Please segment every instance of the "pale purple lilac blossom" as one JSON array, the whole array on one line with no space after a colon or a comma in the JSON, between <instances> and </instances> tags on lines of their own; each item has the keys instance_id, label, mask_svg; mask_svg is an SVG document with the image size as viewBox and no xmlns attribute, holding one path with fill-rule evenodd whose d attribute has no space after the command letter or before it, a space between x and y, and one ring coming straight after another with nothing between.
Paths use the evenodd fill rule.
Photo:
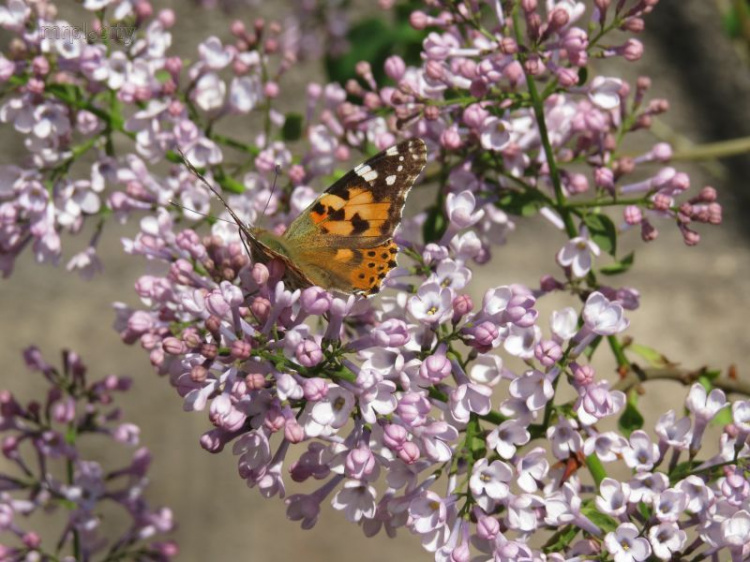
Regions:
<instances>
[{"instance_id":1,"label":"pale purple lilac blossom","mask_svg":"<svg viewBox=\"0 0 750 562\"><path fill-rule=\"evenodd\" d=\"M626 436L599 428L624 411L627 397L585 361L591 342L617 337L629 327L627 312L640 306L637 290L591 282L614 246L610 237L637 225L645 242L657 237L656 223L675 222L688 245L699 242L694 223L720 224L721 208L711 187L684 201L690 178L667 165L672 150L660 144L633 159L619 154L618 136L644 128L669 105L663 100L643 101L651 84L642 78L634 85L605 74L577 84L590 57L639 59L643 46L634 39L605 47L590 39L587 24L637 29L656 1L631 3L522 0L517 39L501 2L452 5L437 1L411 15L410 24L425 33L420 66L411 66L395 55L385 61L387 84L378 84L369 62L361 62L347 85L309 83L303 101L300 149L283 135L287 117L277 104L284 76L310 48L304 17L287 25L233 22L230 40L212 36L202 41L190 66L170 54L174 13L140 2L87 0L83 8L97 10L111 3L113 19L135 16L139 26L131 44L115 44L110 54L100 43L46 42L38 33L41 22L58 21L50 3L30 8L11 0L0 24L22 37L13 63L0 64L0 77L19 87L0 107L0 118L24 137L30 164L0 172L0 267L7 276L18 253L30 244L39 261L56 263L62 254L60 231L79 232L85 220L112 212L119 221L142 210L139 234L123 241L126 252L164 265L164 273L141 276L135 286L142 303L135 310L118 303L116 327L126 344L140 343L159 374L167 375L189 412L205 411L213 427L200 438L204 449L217 454L231 443L241 478L265 497L285 498L290 519L313 528L325 500L368 535L408 528L438 560L543 560L608 553L618 561L683 552L685 529L700 536L706 557L726 549L736 561L747 555L748 491L740 475L748 454L748 407L740 401L733 406L734 426L723 432L721 452L673 483L668 477L683 455L697 461L706 424L727 404L722 391L690 390L688 421L659 420L654 433L639 428ZM281 233L313 199L322 179L360 155L393 146L400 136L420 137L427 142L429 160L445 174L436 203L405 218L395 236L405 255L385 282L385 296L370 300L285 285L283 263L252 263L235 223L216 220L207 236L185 225L210 210L208 190L179 163L164 177L153 172L155 164L177 160L178 149L226 194L239 218ZM501 271L477 307L469 294L482 295L471 271L493 259L515 227L508 215L538 212L569 236L558 255L562 282L547 274L538 290L512 283ZM643 198L625 209L622 229L598 212L566 216L558 201L614 201L619 196ZM248 114L264 118L265 130L242 142L215 133L223 120ZM549 556L528 545L537 532L562 530L571 524L582 532ZM95 96L87 110L77 111L56 93L60 84L111 95L120 109ZM536 303L548 293L569 290L577 296L552 313L550 329L539 318ZM526 80L556 87L540 107L549 134L543 139ZM583 465L598 475L597 462L635 473L629 481L601 480L597 490ZM89 274L97 269L98 229L87 250L72 259L69 267ZM81 151L95 153L97 162L81 177L59 172ZM467 27L476 10L487 9L493 23L483 34ZM238 149L249 172L237 179L225 171ZM333 18L328 48L342 47L343 20ZM619 520L609 531L588 515L592 507ZM289 493L294 483L318 481L312 493ZM125 153L116 153L110 137L114 132L130 143ZM512 371L500 357L523 361L523 371ZM127 443L137 438L131 427L116 432ZM567 386L576 398L563 402L557 391ZM644 522L639 503L652 509L655 517ZM50 61L66 61L59 71L50 74ZM550 157L558 165L559 181L552 175ZM173 200L192 210L175 210ZM55 443L41 443L52 455Z\"/></svg>"}]
</instances>

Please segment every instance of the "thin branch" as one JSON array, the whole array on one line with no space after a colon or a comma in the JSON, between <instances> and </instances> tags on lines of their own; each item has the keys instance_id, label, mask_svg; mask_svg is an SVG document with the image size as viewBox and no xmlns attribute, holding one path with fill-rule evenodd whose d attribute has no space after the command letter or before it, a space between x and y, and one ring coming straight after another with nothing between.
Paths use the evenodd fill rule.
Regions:
<instances>
[{"instance_id":1,"label":"thin branch","mask_svg":"<svg viewBox=\"0 0 750 562\"><path fill-rule=\"evenodd\" d=\"M708 375L709 371L706 367L690 370L677 367L651 368L644 369L635 364L631 364L632 369L612 387L617 390L627 391L640 383L657 380L671 380L687 386L699 381L700 378ZM750 382L726 376L721 376L711 380L712 386L720 389L727 393L735 393L750 396Z\"/></svg>"}]
</instances>

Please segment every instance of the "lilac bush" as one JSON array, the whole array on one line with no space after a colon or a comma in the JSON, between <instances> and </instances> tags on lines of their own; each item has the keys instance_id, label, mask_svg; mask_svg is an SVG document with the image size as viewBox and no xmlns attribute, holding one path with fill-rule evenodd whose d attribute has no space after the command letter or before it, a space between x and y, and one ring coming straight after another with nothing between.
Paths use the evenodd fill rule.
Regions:
<instances>
[{"instance_id":1,"label":"lilac bush","mask_svg":"<svg viewBox=\"0 0 750 562\"><path fill-rule=\"evenodd\" d=\"M110 218L140 217L139 233L123 241L125 252L163 265L137 281L138 308L116 303L116 327L126 344L138 343L183 399L185 410L207 412L212 427L199 440L205 450L219 454L230 444L242 479L266 497L284 498L289 518L309 529L316 524L322 503L329 502L368 536L406 529L438 560L551 560L744 559L750 555L749 401L727 401L726 392L746 393L746 388L715 370L678 370L650 346L623 337L641 294L616 279L635 262L617 248L622 235L654 241L662 228L677 227L688 247L700 242L697 226L722 222L715 188L692 189L689 176L669 165L673 149L661 141L634 156L622 147L631 137L640 139L669 102L649 98L650 80L641 76L633 85L610 73L607 58L636 62L644 52L637 35L658 0L428 2L409 16L411 31L421 39L419 57L387 56L380 67L363 59L348 82L309 83L300 107L285 108L283 78L311 53L309 26L234 21L224 38L207 37L186 60L170 54L175 14L144 1L86 0L96 38L49 35L66 27L51 3L10 0L0 14L0 24L16 34L0 66L4 86L0 118L20 134L29 155L21 165L4 167L0 192L2 269L9 276L16 256L29 248L40 262L57 263L62 257L61 234L78 232L87 220L97 224L88 249L69 258L67 267L89 276L102 267L95 251L100 232ZM282 263L253 263L228 212L209 218L212 195L181 159L200 169L243 221L280 232L313 201L318 188L356 160L388 147L406 136L425 140L430 164L421 183L438 185L434 201L419 193L417 208L397 231L401 265L386 278L384 295L368 299L286 284ZM559 228L559 250L537 286L479 286L477 272L492 272L499 246L510 240L517 220L544 220ZM656 378L671 378L687 385L686 412L667 411L649 428L638 410L636 387ZM567 295L568 305L540 318L536 302L549 294ZM592 359L611 352L619 378L595 372ZM339 54L347 43L328 28L317 44ZM231 136L229 124L239 118L255 124L244 139ZM306 12L331 8L324 2L303 4L299 23ZM317 490L303 494L292 485L314 479Z\"/></svg>"},{"instance_id":2,"label":"lilac bush","mask_svg":"<svg viewBox=\"0 0 750 562\"><path fill-rule=\"evenodd\" d=\"M91 560L102 561L133 560L166 562L177 555L175 542L159 539L158 535L173 531L174 525L171 509L165 508L151 509L144 497L151 456L146 447L137 447L129 465L111 469L94 460L87 460L87 444L101 444L101 436L111 440L105 451L112 455L117 448L138 446L140 430L134 424L121 421L121 413L114 403L116 395L131 389L130 378L111 375L89 382L86 366L75 352L63 351L61 371L46 362L37 348L31 347L24 351L24 359L29 368L43 376L48 388L43 400L34 400L24 406L8 391L0 392L0 433L2 437L2 454L6 461L0 474L0 558L4 561L62 561ZM61 533L54 543L43 541L41 533L29 529L26 519L38 514L63 520ZM115 541L109 535L111 529L101 529L111 504L130 516L130 522Z\"/></svg>"}]
</instances>

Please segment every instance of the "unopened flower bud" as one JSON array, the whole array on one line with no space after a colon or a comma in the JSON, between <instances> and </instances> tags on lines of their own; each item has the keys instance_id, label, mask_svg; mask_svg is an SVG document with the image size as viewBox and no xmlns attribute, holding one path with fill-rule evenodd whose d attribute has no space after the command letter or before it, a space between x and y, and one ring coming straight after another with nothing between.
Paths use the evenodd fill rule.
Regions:
<instances>
[{"instance_id":1,"label":"unopened flower bud","mask_svg":"<svg viewBox=\"0 0 750 562\"><path fill-rule=\"evenodd\" d=\"M493 541L500 531L500 523L495 517L485 516L480 516L478 519L476 528L478 537L485 540Z\"/></svg>"},{"instance_id":2,"label":"unopened flower bud","mask_svg":"<svg viewBox=\"0 0 750 562\"><path fill-rule=\"evenodd\" d=\"M541 278L540 283L540 289L546 293L561 289L565 286L548 274Z\"/></svg>"},{"instance_id":3,"label":"unopened flower bud","mask_svg":"<svg viewBox=\"0 0 750 562\"><path fill-rule=\"evenodd\" d=\"M395 451L399 451L407 441L408 437L408 432L403 426L395 424L390 424L384 427L383 440L385 445Z\"/></svg>"},{"instance_id":4,"label":"unopened flower bud","mask_svg":"<svg viewBox=\"0 0 750 562\"><path fill-rule=\"evenodd\" d=\"M218 453L223 450L225 442L221 437L221 431L217 429L213 429L203 434L200 439L199 442L202 448L208 452L213 453Z\"/></svg>"},{"instance_id":5,"label":"unopened flower bud","mask_svg":"<svg viewBox=\"0 0 750 562\"><path fill-rule=\"evenodd\" d=\"M720 204L716 203L711 203L708 207L709 214L708 219L709 224L720 225L722 221L722 208Z\"/></svg>"},{"instance_id":6,"label":"unopened flower bud","mask_svg":"<svg viewBox=\"0 0 750 562\"><path fill-rule=\"evenodd\" d=\"M409 20L412 27L417 30L422 30L426 28L429 23L429 18L424 12L420 11L415 11L411 13Z\"/></svg>"},{"instance_id":7,"label":"unopened flower bud","mask_svg":"<svg viewBox=\"0 0 750 562\"><path fill-rule=\"evenodd\" d=\"M427 357L422 363L420 367L420 376L433 384L437 384L450 375L452 368L450 361L443 353L437 353Z\"/></svg>"},{"instance_id":8,"label":"unopened flower bud","mask_svg":"<svg viewBox=\"0 0 750 562\"><path fill-rule=\"evenodd\" d=\"M40 56L35 56L32 62L32 69L35 75L43 76L49 73L50 67L49 62L46 57Z\"/></svg>"},{"instance_id":9,"label":"unopened flower bud","mask_svg":"<svg viewBox=\"0 0 750 562\"><path fill-rule=\"evenodd\" d=\"M630 205L625 207L623 211L624 219L627 224L632 225L640 224L642 217L642 213L639 207L632 205Z\"/></svg>"},{"instance_id":10,"label":"unopened flower bud","mask_svg":"<svg viewBox=\"0 0 750 562\"><path fill-rule=\"evenodd\" d=\"M266 413L264 420L264 426L274 433L284 428L286 424L286 420L278 408L270 408Z\"/></svg>"},{"instance_id":11,"label":"unopened flower bud","mask_svg":"<svg viewBox=\"0 0 750 562\"><path fill-rule=\"evenodd\" d=\"M152 17L153 13L153 7L149 1L145 0L140 0L135 4L134 9L137 18L140 21L146 20Z\"/></svg>"},{"instance_id":12,"label":"unopened flower bud","mask_svg":"<svg viewBox=\"0 0 750 562\"><path fill-rule=\"evenodd\" d=\"M550 340L546 340L541 342L535 347L534 352L536 358L544 367L550 367L562 358L562 350L556 342Z\"/></svg>"},{"instance_id":13,"label":"unopened flower bud","mask_svg":"<svg viewBox=\"0 0 750 562\"><path fill-rule=\"evenodd\" d=\"M33 550L38 549L41 544L41 537L37 533L29 531L23 534L22 539L23 542L26 547Z\"/></svg>"},{"instance_id":14,"label":"unopened flower bud","mask_svg":"<svg viewBox=\"0 0 750 562\"><path fill-rule=\"evenodd\" d=\"M284 435L286 440L293 444L299 443L303 441L305 437L304 429L302 427L295 419L287 419L284 428Z\"/></svg>"},{"instance_id":15,"label":"unopened flower bud","mask_svg":"<svg viewBox=\"0 0 750 562\"><path fill-rule=\"evenodd\" d=\"M305 380L303 386L304 398L308 401L313 402L317 402L324 399L327 396L329 389L328 383L323 378L312 378Z\"/></svg>"},{"instance_id":16,"label":"unopened flower bud","mask_svg":"<svg viewBox=\"0 0 750 562\"><path fill-rule=\"evenodd\" d=\"M581 366L577 364L573 364L573 373L574 381L577 386L587 386L593 383L595 379L595 373L592 367L588 365Z\"/></svg>"},{"instance_id":17,"label":"unopened flower bud","mask_svg":"<svg viewBox=\"0 0 750 562\"><path fill-rule=\"evenodd\" d=\"M571 194L577 194L584 193L589 190L589 185L587 177L583 174L577 173L570 173L567 178L567 184L566 186Z\"/></svg>"},{"instance_id":18,"label":"unopened flower bud","mask_svg":"<svg viewBox=\"0 0 750 562\"><path fill-rule=\"evenodd\" d=\"M45 83L40 78L33 77L28 80L26 87L27 91L33 94L40 95L45 91Z\"/></svg>"},{"instance_id":19,"label":"unopened flower bud","mask_svg":"<svg viewBox=\"0 0 750 562\"><path fill-rule=\"evenodd\" d=\"M628 31L632 33L641 33L645 27L645 23L643 19L639 17L632 17L626 19L621 26L621 29Z\"/></svg>"},{"instance_id":20,"label":"unopened flower bud","mask_svg":"<svg viewBox=\"0 0 750 562\"><path fill-rule=\"evenodd\" d=\"M455 297L452 302L453 312L453 322L457 322L464 316L470 313L473 309L473 302L470 296L466 294L462 294Z\"/></svg>"},{"instance_id":21,"label":"unopened flower bud","mask_svg":"<svg viewBox=\"0 0 750 562\"><path fill-rule=\"evenodd\" d=\"M202 383L206 381L208 372L206 368L201 365L194 365L191 370L190 375L191 380L196 383Z\"/></svg>"},{"instance_id":22,"label":"unopened flower bud","mask_svg":"<svg viewBox=\"0 0 750 562\"><path fill-rule=\"evenodd\" d=\"M174 26L176 19L175 12L171 9L162 9L157 16L159 21L166 30Z\"/></svg>"},{"instance_id":23,"label":"unopened flower bud","mask_svg":"<svg viewBox=\"0 0 750 562\"><path fill-rule=\"evenodd\" d=\"M271 304L269 300L263 297L256 297L253 301L249 309L258 321L263 322L267 319L271 309Z\"/></svg>"},{"instance_id":24,"label":"unopened flower bud","mask_svg":"<svg viewBox=\"0 0 750 562\"><path fill-rule=\"evenodd\" d=\"M419 447L414 443L408 440L399 451L398 454L400 459L408 465L415 463L420 458L420 454Z\"/></svg>"},{"instance_id":25,"label":"unopened flower bud","mask_svg":"<svg viewBox=\"0 0 750 562\"><path fill-rule=\"evenodd\" d=\"M622 54L624 58L628 61L633 62L640 60L642 56L644 51L644 47L642 42L636 39L630 38L632 39L628 39L621 49Z\"/></svg>"},{"instance_id":26,"label":"unopened flower bud","mask_svg":"<svg viewBox=\"0 0 750 562\"><path fill-rule=\"evenodd\" d=\"M440 109L436 106L431 105L424 108L424 117L429 121L436 121L440 116Z\"/></svg>"},{"instance_id":27,"label":"unopened flower bud","mask_svg":"<svg viewBox=\"0 0 750 562\"><path fill-rule=\"evenodd\" d=\"M207 330L213 334L219 333L221 326L221 319L215 315L211 315L206 319L205 324Z\"/></svg>"},{"instance_id":28,"label":"unopened flower bud","mask_svg":"<svg viewBox=\"0 0 750 562\"><path fill-rule=\"evenodd\" d=\"M654 241L658 236L658 231L649 221L644 219L641 223L641 237L644 242Z\"/></svg>"},{"instance_id":29,"label":"unopened flower bud","mask_svg":"<svg viewBox=\"0 0 750 562\"><path fill-rule=\"evenodd\" d=\"M657 193L652 200L652 204L655 209L661 211L665 211L669 210L672 201L670 197L660 193Z\"/></svg>"},{"instance_id":30,"label":"unopened flower bud","mask_svg":"<svg viewBox=\"0 0 750 562\"><path fill-rule=\"evenodd\" d=\"M384 64L384 69L387 76L397 82L402 79L406 70L406 66L404 60L395 54L387 59Z\"/></svg>"},{"instance_id":31,"label":"unopened flower bud","mask_svg":"<svg viewBox=\"0 0 750 562\"><path fill-rule=\"evenodd\" d=\"M610 169L601 167L594 170L594 181L596 186L607 190L611 192L614 190L614 172Z\"/></svg>"},{"instance_id":32,"label":"unopened flower bud","mask_svg":"<svg viewBox=\"0 0 750 562\"><path fill-rule=\"evenodd\" d=\"M255 373L251 373L246 375L244 381L246 386L248 390L260 390L266 386L266 380L263 374Z\"/></svg>"},{"instance_id":33,"label":"unopened flower bud","mask_svg":"<svg viewBox=\"0 0 750 562\"><path fill-rule=\"evenodd\" d=\"M218 346L213 343L204 343L200 349L200 354L204 356L207 359L211 360L215 359L218 355Z\"/></svg>"},{"instance_id":34,"label":"unopened flower bud","mask_svg":"<svg viewBox=\"0 0 750 562\"><path fill-rule=\"evenodd\" d=\"M304 340L297 345L295 352L295 356L300 365L310 368L316 365L322 361L323 355L321 348L315 341L307 339L309 340Z\"/></svg>"},{"instance_id":35,"label":"unopened flower bud","mask_svg":"<svg viewBox=\"0 0 750 562\"><path fill-rule=\"evenodd\" d=\"M519 52L519 48L517 42L513 39L509 37L504 37L500 42L500 49L503 54L509 55L513 55Z\"/></svg>"},{"instance_id":36,"label":"unopened flower bud","mask_svg":"<svg viewBox=\"0 0 750 562\"><path fill-rule=\"evenodd\" d=\"M182 341L175 337L168 337L162 342L162 346L165 352L171 355L179 355L183 354L187 352L187 345Z\"/></svg>"},{"instance_id":37,"label":"unopened flower bud","mask_svg":"<svg viewBox=\"0 0 750 562\"><path fill-rule=\"evenodd\" d=\"M569 13L565 9L561 8L554 8L548 17L548 28L547 33L553 33L567 25L570 19Z\"/></svg>"},{"instance_id":38,"label":"unopened flower bud","mask_svg":"<svg viewBox=\"0 0 750 562\"><path fill-rule=\"evenodd\" d=\"M683 236L684 243L688 246L693 246L697 245L700 241L700 234L684 225L680 225L680 229Z\"/></svg>"},{"instance_id":39,"label":"unopened flower bud","mask_svg":"<svg viewBox=\"0 0 750 562\"><path fill-rule=\"evenodd\" d=\"M707 186L702 188L698 196L690 201L691 203L698 202L702 202L711 203L717 201L717 193L716 189L710 186Z\"/></svg>"},{"instance_id":40,"label":"unopened flower bud","mask_svg":"<svg viewBox=\"0 0 750 562\"><path fill-rule=\"evenodd\" d=\"M235 340L230 347L230 353L232 358L239 360L244 360L251 356L252 348L250 342L243 340Z\"/></svg>"},{"instance_id":41,"label":"unopened flower bud","mask_svg":"<svg viewBox=\"0 0 750 562\"><path fill-rule=\"evenodd\" d=\"M252 269L251 276L254 282L259 285L265 285L269 278L269 270L264 264L260 263L255 263Z\"/></svg>"}]
</instances>

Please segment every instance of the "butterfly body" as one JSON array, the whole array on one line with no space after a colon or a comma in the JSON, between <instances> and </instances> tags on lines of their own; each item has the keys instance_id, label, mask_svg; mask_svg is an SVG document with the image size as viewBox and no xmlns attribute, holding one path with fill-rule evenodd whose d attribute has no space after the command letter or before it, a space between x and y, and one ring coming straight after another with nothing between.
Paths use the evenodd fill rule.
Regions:
<instances>
[{"instance_id":1,"label":"butterfly body","mask_svg":"<svg viewBox=\"0 0 750 562\"><path fill-rule=\"evenodd\" d=\"M248 228L238 221L243 235L247 241L254 261L262 263L278 260L286 267L285 280L290 286L303 287L314 285L342 293L371 295L378 292L386 275L396 264L397 245L393 241L393 233L400 223L406 196L427 162L424 142L419 139L409 139L382 152L350 171L330 187L293 221L284 234L279 236L261 228Z\"/></svg>"}]
</instances>

